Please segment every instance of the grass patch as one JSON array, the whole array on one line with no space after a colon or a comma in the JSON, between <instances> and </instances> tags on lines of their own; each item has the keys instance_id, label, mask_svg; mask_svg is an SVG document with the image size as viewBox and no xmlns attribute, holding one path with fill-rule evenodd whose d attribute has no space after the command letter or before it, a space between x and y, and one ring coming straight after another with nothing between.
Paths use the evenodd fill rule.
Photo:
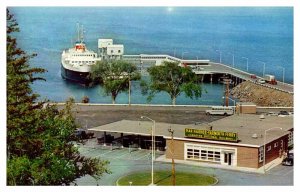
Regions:
<instances>
[{"instance_id":1,"label":"grass patch","mask_svg":"<svg viewBox=\"0 0 300 192\"><path fill-rule=\"evenodd\" d=\"M214 177L205 175L192 173L182 172L176 172L176 185L179 186L205 186L215 184L216 180ZM118 180L118 185L125 186L131 185L128 183L132 181L132 186L146 186L150 184L151 182L151 174L148 170L147 172L141 172L133 173L129 175L123 177ZM159 172L154 172L154 183L159 186L171 186L172 184L172 179L171 172L169 171L157 171Z\"/></svg>"}]
</instances>

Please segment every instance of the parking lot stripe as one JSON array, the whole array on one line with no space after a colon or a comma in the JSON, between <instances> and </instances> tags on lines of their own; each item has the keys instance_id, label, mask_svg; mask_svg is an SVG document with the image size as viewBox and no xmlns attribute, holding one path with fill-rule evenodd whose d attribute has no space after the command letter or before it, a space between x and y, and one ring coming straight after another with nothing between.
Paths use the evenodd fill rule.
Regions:
<instances>
[{"instance_id":1,"label":"parking lot stripe","mask_svg":"<svg viewBox=\"0 0 300 192\"><path fill-rule=\"evenodd\" d=\"M141 149L137 149L139 150L134 150L130 152L129 151L130 156L135 156L139 154L144 153L145 150Z\"/></svg>"},{"instance_id":2,"label":"parking lot stripe","mask_svg":"<svg viewBox=\"0 0 300 192\"><path fill-rule=\"evenodd\" d=\"M143 158L148 156L148 158L146 160L148 159L149 161L149 156L152 154L149 152L147 152L147 154L133 160L139 160Z\"/></svg>"},{"instance_id":3,"label":"parking lot stripe","mask_svg":"<svg viewBox=\"0 0 300 192\"><path fill-rule=\"evenodd\" d=\"M119 157L123 157L127 155L130 156L130 153L128 153L127 149L126 152L121 154L121 155L118 156L114 158L110 158L113 159L122 159Z\"/></svg>"},{"instance_id":4,"label":"parking lot stripe","mask_svg":"<svg viewBox=\"0 0 300 192\"><path fill-rule=\"evenodd\" d=\"M92 149L90 150L85 150L81 153L79 154L83 155L96 150L98 149Z\"/></svg>"},{"instance_id":5,"label":"parking lot stripe","mask_svg":"<svg viewBox=\"0 0 300 192\"><path fill-rule=\"evenodd\" d=\"M290 170L284 174L282 175L284 176L289 175L287 174L291 174L289 173L295 171L292 169Z\"/></svg>"},{"instance_id":6,"label":"parking lot stripe","mask_svg":"<svg viewBox=\"0 0 300 192\"><path fill-rule=\"evenodd\" d=\"M114 151L108 151L106 152L93 157L94 158L98 157L103 156L109 153L112 153Z\"/></svg>"},{"instance_id":7,"label":"parking lot stripe","mask_svg":"<svg viewBox=\"0 0 300 192\"><path fill-rule=\"evenodd\" d=\"M128 154L128 151L124 149L119 150L121 149L117 150L114 150L114 153L109 155L112 155L113 157L118 156L125 154Z\"/></svg>"}]
</instances>

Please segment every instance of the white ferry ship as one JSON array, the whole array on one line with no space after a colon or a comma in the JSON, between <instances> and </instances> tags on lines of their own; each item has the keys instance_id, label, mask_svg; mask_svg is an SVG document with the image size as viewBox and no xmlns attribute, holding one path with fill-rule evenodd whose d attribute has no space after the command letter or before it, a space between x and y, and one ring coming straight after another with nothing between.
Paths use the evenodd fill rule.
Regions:
<instances>
[{"instance_id":1,"label":"white ferry ship","mask_svg":"<svg viewBox=\"0 0 300 192\"><path fill-rule=\"evenodd\" d=\"M91 69L92 66L96 64L96 62L101 60L101 59L94 51L88 50L84 42L83 31L83 27L79 28L79 24L77 27L78 37L74 47L73 48L65 49L62 54L61 61L61 75L64 79L72 81L81 84L86 85L90 85L92 81L90 77L89 76Z\"/></svg>"},{"instance_id":2,"label":"white ferry ship","mask_svg":"<svg viewBox=\"0 0 300 192\"><path fill-rule=\"evenodd\" d=\"M124 52L124 46L121 44L113 44L113 39L98 39L98 54L92 50L88 50L84 42L83 27L80 28L78 23L77 25L77 40L73 48L66 49L62 52L61 63L61 74L62 78L78 83L82 85L89 86L93 84L92 78L91 80L90 75L92 66L96 64L98 60L99 61L104 60L109 60L122 59Z\"/></svg>"}]
</instances>

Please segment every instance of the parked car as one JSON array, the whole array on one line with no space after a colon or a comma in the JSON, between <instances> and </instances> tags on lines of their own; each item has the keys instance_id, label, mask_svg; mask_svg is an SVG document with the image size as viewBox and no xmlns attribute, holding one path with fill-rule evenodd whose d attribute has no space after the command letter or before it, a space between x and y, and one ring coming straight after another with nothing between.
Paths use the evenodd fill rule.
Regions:
<instances>
[{"instance_id":1,"label":"parked car","mask_svg":"<svg viewBox=\"0 0 300 192\"><path fill-rule=\"evenodd\" d=\"M285 117L291 115L286 111L280 111L278 114L279 117Z\"/></svg>"},{"instance_id":2,"label":"parked car","mask_svg":"<svg viewBox=\"0 0 300 192\"><path fill-rule=\"evenodd\" d=\"M288 156L288 158L294 158L294 154L293 153L289 153Z\"/></svg>"},{"instance_id":3,"label":"parked car","mask_svg":"<svg viewBox=\"0 0 300 192\"><path fill-rule=\"evenodd\" d=\"M265 84L267 82L263 79L258 79L257 82L261 84Z\"/></svg>"},{"instance_id":4,"label":"parked car","mask_svg":"<svg viewBox=\"0 0 300 192\"><path fill-rule=\"evenodd\" d=\"M274 112L268 112L268 114L266 115L271 116L277 116L278 114Z\"/></svg>"},{"instance_id":5,"label":"parked car","mask_svg":"<svg viewBox=\"0 0 300 192\"><path fill-rule=\"evenodd\" d=\"M282 165L287 166L293 166L293 157L289 156L291 157L286 157L284 160L283 158Z\"/></svg>"}]
</instances>

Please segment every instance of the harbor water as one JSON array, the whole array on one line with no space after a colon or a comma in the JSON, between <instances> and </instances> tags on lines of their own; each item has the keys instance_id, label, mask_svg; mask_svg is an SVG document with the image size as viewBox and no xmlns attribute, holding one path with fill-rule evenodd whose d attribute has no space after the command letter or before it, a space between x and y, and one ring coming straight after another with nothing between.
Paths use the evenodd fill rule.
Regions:
<instances>
[{"instance_id":1,"label":"harbor water","mask_svg":"<svg viewBox=\"0 0 300 192\"><path fill-rule=\"evenodd\" d=\"M221 62L245 71L248 60L249 72L262 76L263 66L265 62L265 73L275 75L278 80L293 83L293 8L289 7L188 7L177 7L173 8L161 7L134 8L128 7L8 7L17 20L21 31L17 34L18 44L22 49L29 53L37 53L38 56L30 61L31 65L45 68L49 71L44 75L46 82L35 82L32 89L41 95L41 99L45 98L59 102L64 101L69 97L74 97L76 101L81 101L83 96L88 96L91 103L111 103L111 98L102 94L101 87L97 86L89 88L64 81L61 77L60 73L61 51L73 46L76 36L76 22L83 23L85 30L85 41L89 49L97 51L97 39L102 38L114 38L114 44L124 44L126 54L167 54L186 59L208 59L219 63L221 55ZM222 84L202 83L204 91L202 97L197 100L192 100L180 95L177 100L177 104L188 105L221 105L224 88ZM141 95L138 82L133 82L131 99L132 103L140 104L147 103L146 96ZM160 93L149 103L154 104L171 104L168 94ZM122 93L117 98L116 103L124 104L128 102L128 93Z\"/></svg>"}]
</instances>

